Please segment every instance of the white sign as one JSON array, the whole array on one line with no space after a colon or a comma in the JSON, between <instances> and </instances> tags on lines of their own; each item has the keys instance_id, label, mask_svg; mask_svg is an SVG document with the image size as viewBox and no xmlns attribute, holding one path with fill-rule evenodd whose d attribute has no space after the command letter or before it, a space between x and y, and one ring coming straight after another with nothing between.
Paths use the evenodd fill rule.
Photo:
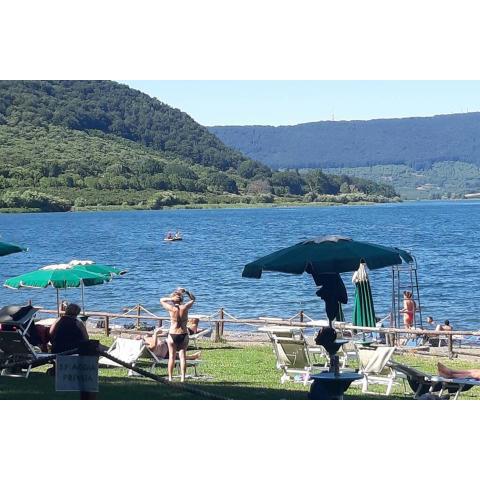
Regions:
<instances>
[{"instance_id":1,"label":"white sign","mask_svg":"<svg viewBox=\"0 0 480 480\"><path fill-rule=\"evenodd\" d=\"M94 356L62 355L58 355L56 361L56 391L73 391L98 392L98 357Z\"/></svg>"}]
</instances>

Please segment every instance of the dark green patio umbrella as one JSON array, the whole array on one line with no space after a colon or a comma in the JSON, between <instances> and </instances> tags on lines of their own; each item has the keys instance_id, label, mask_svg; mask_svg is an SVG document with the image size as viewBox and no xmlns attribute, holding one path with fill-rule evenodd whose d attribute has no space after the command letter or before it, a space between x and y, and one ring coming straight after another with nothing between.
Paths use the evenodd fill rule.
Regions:
<instances>
[{"instance_id":1,"label":"dark green patio umbrella","mask_svg":"<svg viewBox=\"0 0 480 480\"><path fill-rule=\"evenodd\" d=\"M394 247L390 247L364 242L355 241L347 237L333 235L314 238L277 251L245 265L242 276L252 278L260 278L263 271L274 271L293 274L312 273L339 273L355 271L363 258L370 270L400 264L404 262L409 263L413 262L413 258L408 252Z\"/></svg>"},{"instance_id":2,"label":"dark green patio umbrella","mask_svg":"<svg viewBox=\"0 0 480 480\"><path fill-rule=\"evenodd\" d=\"M362 262L358 270L354 274L352 280L355 285L355 297L352 322L354 326L375 327L376 325L376 320L373 299L369 280L364 263Z\"/></svg>"},{"instance_id":3,"label":"dark green patio umbrella","mask_svg":"<svg viewBox=\"0 0 480 480\"><path fill-rule=\"evenodd\" d=\"M346 290L339 273L355 271L363 259L371 270L399 264L403 262L409 263L414 261L412 256L407 252L394 247L390 247L364 242L355 241L348 237L329 235L306 240L290 247L285 248L245 265L241 276L251 278L261 278L263 271L273 271L294 274L301 274L306 272L312 275L317 285L322 286L317 293L325 302L327 316L331 322L340 316L339 307L347 302Z\"/></svg>"},{"instance_id":4,"label":"dark green patio umbrella","mask_svg":"<svg viewBox=\"0 0 480 480\"><path fill-rule=\"evenodd\" d=\"M0 242L0 256L5 256L11 254L20 252L25 251L28 249L26 248L12 244L3 242Z\"/></svg>"}]
</instances>

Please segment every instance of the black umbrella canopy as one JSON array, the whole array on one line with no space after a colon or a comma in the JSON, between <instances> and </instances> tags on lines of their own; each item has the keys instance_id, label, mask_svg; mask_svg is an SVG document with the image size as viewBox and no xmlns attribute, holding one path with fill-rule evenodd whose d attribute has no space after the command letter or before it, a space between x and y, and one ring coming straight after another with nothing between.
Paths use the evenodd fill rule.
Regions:
<instances>
[{"instance_id":1,"label":"black umbrella canopy","mask_svg":"<svg viewBox=\"0 0 480 480\"><path fill-rule=\"evenodd\" d=\"M292 246L277 251L245 265L242 276L252 278L260 278L263 271L273 271L294 274L311 273L339 273L355 271L363 259L368 267L372 270L405 263L411 263L415 260L407 251L393 247L389 247L366 242L355 241L348 237L333 235L329 235L306 240Z\"/></svg>"}]
</instances>

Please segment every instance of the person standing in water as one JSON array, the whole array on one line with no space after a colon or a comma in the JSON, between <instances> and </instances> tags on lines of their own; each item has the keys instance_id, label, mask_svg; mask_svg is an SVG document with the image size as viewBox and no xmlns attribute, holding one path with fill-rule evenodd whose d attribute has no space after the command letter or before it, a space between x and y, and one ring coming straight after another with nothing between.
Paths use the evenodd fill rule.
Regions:
<instances>
[{"instance_id":1,"label":"person standing in water","mask_svg":"<svg viewBox=\"0 0 480 480\"><path fill-rule=\"evenodd\" d=\"M167 339L167 343L169 351L168 371L168 375L170 382L172 380L177 352L180 360L181 378L181 382L185 381L186 367L186 352L189 340L187 325L188 321L188 312L195 302L195 296L183 288L179 288L168 297L164 297L160 299L160 303L169 313L171 321ZM189 301L183 304L183 298L185 294L189 297Z\"/></svg>"}]
</instances>

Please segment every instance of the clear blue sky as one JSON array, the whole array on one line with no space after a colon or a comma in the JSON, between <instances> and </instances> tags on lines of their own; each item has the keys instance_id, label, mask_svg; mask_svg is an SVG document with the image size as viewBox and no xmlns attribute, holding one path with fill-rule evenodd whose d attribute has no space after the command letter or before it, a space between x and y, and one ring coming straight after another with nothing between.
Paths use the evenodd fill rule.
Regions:
<instances>
[{"instance_id":1,"label":"clear blue sky","mask_svg":"<svg viewBox=\"0 0 480 480\"><path fill-rule=\"evenodd\" d=\"M364 120L378 118L392 118L480 111L480 81L288 81L284 80L270 81L199 81L193 80L171 81L121 81L189 114L199 123L206 126L219 125L287 125L324 120Z\"/></svg>"}]
</instances>

